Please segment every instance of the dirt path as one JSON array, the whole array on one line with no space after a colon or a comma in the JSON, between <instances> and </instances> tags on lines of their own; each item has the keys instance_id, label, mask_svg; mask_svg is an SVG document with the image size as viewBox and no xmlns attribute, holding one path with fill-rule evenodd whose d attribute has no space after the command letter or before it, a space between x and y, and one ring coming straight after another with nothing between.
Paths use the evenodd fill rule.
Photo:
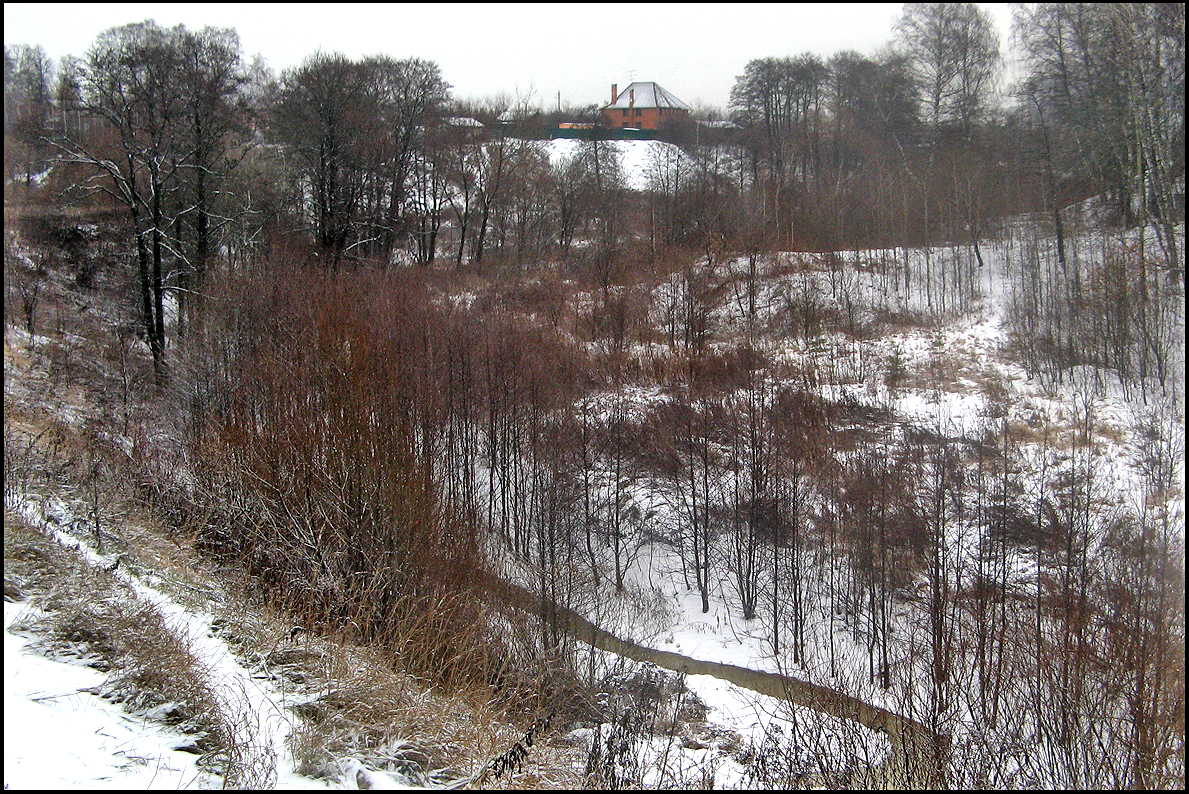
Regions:
<instances>
[{"instance_id":1,"label":"dirt path","mask_svg":"<svg viewBox=\"0 0 1189 794\"><path fill-rule=\"evenodd\" d=\"M649 648L617 637L596 626L573 610L551 603L546 605L561 626L574 637L599 649L641 662L650 662L666 669L691 675L709 675L761 694L809 708L830 716L851 721L887 735L894 750L881 766L872 768L861 781L852 780L850 785L865 788L938 787L943 779L938 759L944 757L948 742L921 723L867 703L849 695L786 675L695 659L680 654ZM522 587L492 578L485 583L487 592L529 613L540 614L542 605L541 597Z\"/></svg>"}]
</instances>

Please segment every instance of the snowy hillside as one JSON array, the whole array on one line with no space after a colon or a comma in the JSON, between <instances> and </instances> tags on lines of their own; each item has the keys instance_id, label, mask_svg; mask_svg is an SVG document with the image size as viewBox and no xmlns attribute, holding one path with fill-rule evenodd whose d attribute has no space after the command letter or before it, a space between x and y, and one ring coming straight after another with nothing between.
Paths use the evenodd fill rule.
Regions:
<instances>
[{"instance_id":1,"label":"snowy hillside","mask_svg":"<svg viewBox=\"0 0 1189 794\"><path fill-rule=\"evenodd\" d=\"M925 252L860 252L842 257L832 272L812 255L780 254L765 262L755 283L746 284L749 262L741 258L722 264L714 276L733 287L708 309L716 349L728 351L759 328L750 345L771 364L763 380L727 393L723 405L748 406L801 384L807 366L829 375L814 388L826 403L846 406L851 415L889 416L880 444L887 449L920 431L962 446L1002 427L1048 427L1049 438L1032 435L1014 450L1020 465L1050 474L1031 483L1023 501L1055 488L1060 471L1093 465L1100 512L1124 510L1146 488L1143 440L1156 421L1157 433L1183 439L1183 425L1156 407L1183 405L1183 379L1164 392L1125 395L1117 384L1082 367L1061 383L1040 382L1013 360L1007 316L1012 309L1011 238L991 244L986 268L955 302L958 310L936 324L857 337L839 330L784 333L797 296L816 295L822 312L849 313L861 326L891 311L926 313L929 284L902 282L873 263L924 258ZM832 585L817 572L786 585L800 589L797 615L784 602L772 623L763 566L773 564L770 553L756 547L757 568L744 571L722 528L715 533L704 610L680 542L689 507L676 484L636 466L626 479L613 477L604 456L593 466L592 504L622 516L628 530L621 555L608 546L595 550L607 570L623 565L624 588L588 602L589 618L617 636L692 659L784 674L859 696L893 712L930 699L916 631L928 600L928 578L899 585L883 641L890 686L874 685L873 627L841 609ZM63 786L136 781L155 787L210 783L212 777L172 748L186 742L151 722L170 708L168 701L141 715L144 724L135 728L108 703L91 694L103 676L75 664L66 667L30 656L10 630L6 640L6 712L30 727L5 750L8 781L59 781ZM703 704L712 730L676 748L672 734L635 745L633 761L648 786L691 780L710 771L716 784L736 787L763 779L741 749L761 747L809 770L816 762L784 756L794 744L809 742L844 765L855 757L881 758L888 749L829 733L806 735L806 725L822 726L820 715L700 674L684 679L693 702ZM245 666L215 634L210 613L183 606L117 566L116 577L131 588L130 596L156 609L202 663L225 713L247 715L237 729L250 732L236 742L272 759L261 772L286 787L324 785L373 774L376 785L388 779L345 756L323 784L304 777L289 748L299 722L293 711L311 696L287 694L264 660ZM1004 578L1005 586L1026 600L1036 591L1037 558L1025 545L997 564L986 559L987 541L967 522L946 522L943 565L954 577L946 586L962 592L986 569ZM673 407L681 393L645 383L589 396L587 405L597 424L625 421L644 429ZM40 504L27 499L11 505L23 521L82 553L82 564L107 568L116 557L98 555L68 531L87 522L59 500ZM46 737L68 713L72 732L95 722L69 742L86 761L78 768L47 763L42 752L62 744ZM711 454L724 465L714 471L703 498L730 501L732 442L722 437ZM664 327L665 307L683 302L689 285L676 276L651 288L652 323ZM1183 456L1171 473L1167 503L1153 505L1183 537ZM637 142L620 145L626 171L645 179L648 158L664 154L663 145ZM532 588L541 572L511 554L505 562ZM973 725L960 711L949 715L949 728L961 742ZM36 625L36 609L19 618L17 606L7 604L5 624ZM739 607L748 586L756 588L756 617L742 618ZM1093 434L1092 445L1061 454L1080 427ZM827 502L805 502L811 526L829 516ZM115 719L121 732L97 741L83 737ZM588 650L598 669L615 670L622 661ZM805 548L801 563L811 572L826 549ZM935 263L964 253L941 247L928 253ZM34 348L33 340L7 329L12 346ZM571 156L572 142L554 142L553 157ZM628 356L656 356L653 345L637 345ZM579 731L569 741L589 742L593 737Z\"/></svg>"},{"instance_id":2,"label":"snowy hillside","mask_svg":"<svg viewBox=\"0 0 1189 794\"><path fill-rule=\"evenodd\" d=\"M675 159L689 160L688 156L678 147L664 141L622 140L624 141L602 141L598 144L605 147L617 157L623 172L626 186L633 190L647 190L650 186L650 182L658 172L658 163L663 163ZM547 152L551 165L556 165L576 155L582 146L582 141L571 139L558 139L547 142Z\"/></svg>"}]
</instances>

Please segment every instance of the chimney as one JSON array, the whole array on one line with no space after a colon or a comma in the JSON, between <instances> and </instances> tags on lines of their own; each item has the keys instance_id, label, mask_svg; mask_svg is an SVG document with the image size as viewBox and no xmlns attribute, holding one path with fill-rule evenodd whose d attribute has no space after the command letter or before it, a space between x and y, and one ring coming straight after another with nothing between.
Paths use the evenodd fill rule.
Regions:
<instances>
[{"instance_id":1,"label":"chimney","mask_svg":"<svg viewBox=\"0 0 1189 794\"><path fill-rule=\"evenodd\" d=\"M615 103L618 97L617 84L612 84L611 89L612 96L611 100L611 104Z\"/></svg>"},{"instance_id":2,"label":"chimney","mask_svg":"<svg viewBox=\"0 0 1189 794\"><path fill-rule=\"evenodd\" d=\"M629 89L630 99L630 104L633 108L634 106L634 89Z\"/></svg>"}]
</instances>

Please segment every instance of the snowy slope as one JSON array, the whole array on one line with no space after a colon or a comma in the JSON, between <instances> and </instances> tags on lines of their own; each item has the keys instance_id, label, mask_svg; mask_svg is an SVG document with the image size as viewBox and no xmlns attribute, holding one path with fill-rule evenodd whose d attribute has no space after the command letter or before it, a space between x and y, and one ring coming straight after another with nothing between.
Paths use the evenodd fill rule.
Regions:
<instances>
[{"instance_id":1,"label":"snowy slope","mask_svg":"<svg viewBox=\"0 0 1189 794\"><path fill-rule=\"evenodd\" d=\"M689 158L676 146L662 141L625 140L621 141L600 141L598 145L608 147L619 158L627 186L634 190L644 190L650 187L650 174L656 169L654 164L667 158ZM548 142L547 151L551 165L555 165L577 154L584 142L572 139L557 139Z\"/></svg>"}]
</instances>

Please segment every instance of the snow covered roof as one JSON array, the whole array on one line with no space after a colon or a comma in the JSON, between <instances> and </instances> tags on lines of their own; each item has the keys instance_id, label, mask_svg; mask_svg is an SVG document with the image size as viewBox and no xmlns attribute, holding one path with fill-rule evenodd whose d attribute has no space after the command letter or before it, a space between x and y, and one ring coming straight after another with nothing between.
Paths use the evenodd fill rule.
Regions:
<instances>
[{"instance_id":1,"label":"snow covered roof","mask_svg":"<svg viewBox=\"0 0 1189 794\"><path fill-rule=\"evenodd\" d=\"M445 122L453 126L464 127L483 127L482 123L471 117L450 117L445 119Z\"/></svg>"},{"instance_id":2,"label":"snow covered roof","mask_svg":"<svg viewBox=\"0 0 1189 794\"><path fill-rule=\"evenodd\" d=\"M615 102L609 105L604 109L637 108L677 108L686 110L690 109L688 105L654 82L634 82L620 93Z\"/></svg>"}]
</instances>

